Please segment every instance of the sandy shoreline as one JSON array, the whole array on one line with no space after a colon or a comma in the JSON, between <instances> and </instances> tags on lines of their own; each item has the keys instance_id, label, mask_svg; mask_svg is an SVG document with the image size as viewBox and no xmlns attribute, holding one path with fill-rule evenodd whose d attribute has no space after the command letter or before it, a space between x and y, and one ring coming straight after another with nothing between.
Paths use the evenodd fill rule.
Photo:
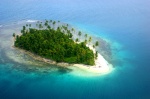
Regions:
<instances>
[{"instance_id":1,"label":"sandy shoreline","mask_svg":"<svg viewBox=\"0 0 150 99\"><path fill-rule=\"evenodd\" d=\"M44 58L38 55L32 53L28 51L18 48L13 46L13 48L17 49L22 52L27 54L33 58L33 59L47 63L53 65L61 66L62 67L69 68L71 66L79 68L77 69L82 69L83 71L88 72L95 74L105 74L109 73L113 70L113 66L106 61L100 53L98 53L98 56L96 60L95 59L95 64L96 65L92 66L81 64L70 64L62 62L63 63L58 63L49 59ZM88 46L92 51L93 49L94 54L96 52L95 49L92 48L94 47Z\"/></svg>"},{"instance_id":2,"label":"sandy shoreline","mask_svg":"<svg viewBox=\"0 0 150 99\"><path fill-rule=\"evenodd\" d=\"M98 56L96 60L95 61L95 65L94 66L90 66L82 64L74 64L73 66L77 67L86 71L89 72L97 74L105 74L110 73L113 69L113 65L108 63L100 53L98 53ZM86 46L88 47L92 50L93 50L94 53L96 53L96 51L92 46L88 45Z\"/></svg>"},{"instance_id":3,"label":"sandy shoreline","mask_svg":"<svg viewBox=\"0 0 150 99\"><path fill-rule=\"evenodd\" d=\"M30 52L23 49L18 48L13 45L11 46L16 49L17 49L22 52L27 54L33 58L33 59L47 63L53 65L61 66L62 67L69 68L71 66L76 67L85 71L85 72L89 72L95 74L105 74L110 73L113 69L113 65L108 63L100 53L98 53L98 56L96 60L95 58L95 64L96 65L92 66L81 64L75 64L63 63L65 62L58 63L49 59L44 58L40 56ZM93 50L94 53L96 53L96 50L91 46L87 44L86 46L90 48L92 50ZM16 39L13 39L13 44L15 40Z\"/></svg>"}]
</instances>

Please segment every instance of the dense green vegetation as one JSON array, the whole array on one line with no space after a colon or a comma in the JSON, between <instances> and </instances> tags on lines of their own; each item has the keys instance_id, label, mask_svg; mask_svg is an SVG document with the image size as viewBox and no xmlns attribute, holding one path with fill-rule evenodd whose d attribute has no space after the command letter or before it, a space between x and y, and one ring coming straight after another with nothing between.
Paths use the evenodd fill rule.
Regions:
<instances>
[{"instance_id":1,"label":"dense green vegetation","mask_svg":"<svg viewBox=\"0 0 150 99\"><path fill-rule=\"evenodd\" d=\"M24 28L21 31L22 35L15 35L15 33L14 32L13 37L15 37L15 41L14 46L19 48L24 49L33 53L52 60L59 62L76 63L80 63L89 65L93 65L95 64L94 59L96 55L94 55L93 51L89 49L86 45L87 42L91 42L92 38L90 36L88 41L87 39L83 42L77 43L75 43L79 41L78 37L75 41L72 39L73 35L71 32L75 32L73 28L69 30L68 27L68 23L65 27L65 25L59 26L55 26L56 22L51 20L49 21L46 20L45 23L42 24L42 22L37 22L36 27L37 28L32 28L30 24L22 27ZM79 30L78 35L80 37L82 33ZM94 45L97 46L98 46L98 42ZM85 34L85 38L87 38L87 34ZM58 23L59 25L59 20Z\"/></svg>"}]
</instances>

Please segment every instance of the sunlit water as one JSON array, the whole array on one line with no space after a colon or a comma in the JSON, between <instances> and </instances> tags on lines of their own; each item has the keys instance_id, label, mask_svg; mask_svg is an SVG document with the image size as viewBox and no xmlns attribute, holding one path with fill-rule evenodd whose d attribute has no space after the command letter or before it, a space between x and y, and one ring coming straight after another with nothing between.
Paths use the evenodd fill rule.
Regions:
<instances>
[{"instance_id":1,"label":"sunlit water","mask_svg":"<svg viewBox=\"0 0 150 99\"><path fill-rule=\"evenodd\" d=\"M150 1L146 0L97 0L93 1L83 0L44 0L1 0L0 7L0 99L61 99L128 99L150 99L150 76L150 41L149 37L150 27L150 8ZM20 30L22 24L26 22L31 22L34 20L43 20L48 19L59 20L62 22L68 23L83 32L93 36L100 37L104 39L111 44L110 53L113 59L109 60L113 65L115 69L112 73L106 75L98 76L86 76L89 75L82 72L84 71L78 70L74 71L56 67L57 66L50 66L41 62L34 60L30 57L18 51L11 47L12 43L12 33L16 32Z\"/></svg>"}]
</instances>

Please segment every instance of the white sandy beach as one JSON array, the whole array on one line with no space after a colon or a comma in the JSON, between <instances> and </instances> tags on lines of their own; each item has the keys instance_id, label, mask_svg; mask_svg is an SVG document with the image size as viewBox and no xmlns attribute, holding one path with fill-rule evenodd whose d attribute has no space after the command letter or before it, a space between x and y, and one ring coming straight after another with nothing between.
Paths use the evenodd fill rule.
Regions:
<instances>
[{"instance_id":1,"label":"white sandy beach","mask_svg":"<svg viewBox=\"0 0 150 99\"><path fill-rule=\"evenodd\" d=\"M112 64L109 64L99 52L98 55L98 56L96 60L95 59L95 64L96 65L92 66L81 64L73 64L63 63L65 62L61 63L56 63L56 62L49 59L46 59L32 53L28 51L26 51L22 49L16 48L16 47L14 48L18 49L24 53L28 54L29 55L35 59L41 61L42 61L49 64L56 64L58 66L67 67L65 68L77 67L77 68L82 70L86 72L88 72L94 74L101 74L99 75L110 73L113 69L113 68ZM92 51L93 49L94 54L96 52L94 48L91 46L87 45L87 47L89 47Z\"/></svg>"},{"instance_id":2,"label":"white sandy beach","mask_svg":"<svg viewBox=\"0 0 150 99\"><path fill-rule=\"evenodd\" d=\"M99 74L105 74L110 73L113 69L113 68L112 64L109 64L99 52L98 55L98 56L96 60L95 61L95 65L94 66L90 66L81 64L75 64L72 66L79 67L77 68L82 69L88 72ZM96 52L94 48L92 46L87 45L92 51L93 49L94 54Z\"/></svg>"}]
</instances>

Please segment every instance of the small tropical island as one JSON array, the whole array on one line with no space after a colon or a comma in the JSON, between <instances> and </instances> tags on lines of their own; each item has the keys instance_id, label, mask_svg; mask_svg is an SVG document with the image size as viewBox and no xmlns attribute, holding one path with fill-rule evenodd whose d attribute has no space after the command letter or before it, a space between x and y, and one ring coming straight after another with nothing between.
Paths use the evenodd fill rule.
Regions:
<instances>
[{"instance_id":1,"label":"small tropical island","mask_svg":"<svg viewBox=\"0 0 150 99\"><path fill-rule=\"evenodd\" d=\"M67 24L61 24L60 21L46 20L43 22L37 21L36 25L32 27L32 25L31 24L27 24L22 28L21 33L22 34L16 35L16 33L13 33L14 41L14 47L17 49L24 50L22 51L26 52L35 59L51 64L55 64L59 66L66 66L64 67L70 66L74 66L84 70L87 71L95 73L102 74L110 72L112 69L112 65L107 62L103 57L103 56L98 53L99 52L94 49L99 46L99 42L97 41L93 44L91 43L92 37L88 37L88 33L84 35L85 39L84 41L82 40L81 42L80 37L82 33L83 32L79 31L75 34L78 35L78 38L73 38L73 37L75 33L75 29L71 27Z\"/></svg>"}]
</instances>

